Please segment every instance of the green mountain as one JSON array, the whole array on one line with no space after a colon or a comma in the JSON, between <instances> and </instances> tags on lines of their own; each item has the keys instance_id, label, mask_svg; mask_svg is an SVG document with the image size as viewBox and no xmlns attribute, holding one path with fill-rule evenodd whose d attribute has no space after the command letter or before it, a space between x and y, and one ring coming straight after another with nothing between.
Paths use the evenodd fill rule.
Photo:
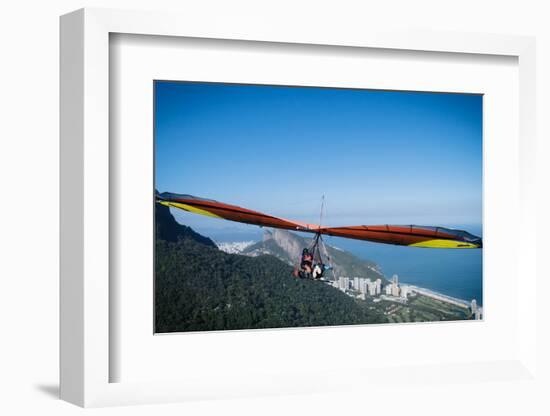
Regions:
<instances>
[{"instance_id":1,"label":"green mountain","mask_svg":"<svg viewBox=\"0 0 550 416\"><path fill-rule=\"evenodd\" d=\"M156 216L155 226L156 236L157 240L163 240L171 242L176 242L180 240L190 240L212 247L217 248L216 244L209 238L203 236L197 233L189 227L178 223L172 215L168 207L156 203L155 218Z\"/></svg>"},{"instance_id":2,"label":"green mountain","mask_svg":"<svg viewBox=\"0 0 550 416\"><path fill-rule=\"evenodd\" d=\"M304 247L311 247L312 239L302 237L294 233L284 230L275 229L271 230L266 230L262 241L246 247L241 253L246 255L253 256L264 254L270 254L290 265L296 265L299 260ZM384 282L386 281L377 264L371 261L361 259L346 251L325 245L328 256L324 255L324 261L329 263L334 267L334 276L363 277L370 278L375 281L378 277ZM328 272L328 278L332 276L332 272Z\"/></svg>"},{"instance_id":3,"label":"green mountain","mask_svg":"<svg viewBox=\"0 0 550 416\"><path fill-rule=\"evenodd\" d=\"M211 240L176 222L167 207L156 204L155 294L155 330L160 333L171 332L312 326L377 323L386 321L382 313L363 302L350 297L338 290L321 282L297 279L291 276L292 267L273 255L259 255L252 257L225 253L219 250Z\"/></svg>"}]
</instances>

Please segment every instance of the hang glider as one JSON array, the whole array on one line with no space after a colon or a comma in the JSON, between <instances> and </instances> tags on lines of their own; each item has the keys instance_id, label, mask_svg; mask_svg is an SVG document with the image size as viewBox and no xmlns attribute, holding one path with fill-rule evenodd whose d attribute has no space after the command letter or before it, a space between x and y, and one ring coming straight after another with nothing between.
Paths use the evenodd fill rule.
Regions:
<instances>
[{"instance_id":1,"label":"hang glider","mask_svg":"<svg viewBox=\"0 0 550 416\"><path fill-rule=\"evenodd\" d=\"M226 220L267 227L311 233L387 244L431 248L452 248L461 249L482 248L482 239L465 231L442 227L411 225L366 225L335 227L331 227L305 223L276 217L237 206L199 197L166 192L155 195L157 203L170 207L174 207L190 212Z\"/></svg>"}]
</instances>

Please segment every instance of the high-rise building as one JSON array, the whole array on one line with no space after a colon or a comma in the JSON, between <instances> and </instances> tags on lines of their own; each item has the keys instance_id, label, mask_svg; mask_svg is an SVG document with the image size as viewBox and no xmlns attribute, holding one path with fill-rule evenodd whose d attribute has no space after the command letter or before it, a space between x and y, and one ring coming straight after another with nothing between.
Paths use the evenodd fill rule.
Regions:
<instances>
[{"instance_id":1,"label":"high-rise building","mask_svg":"<svg viewBox=\"0 0 550 416\"><path fill-rule=\"evenodd\" d=\"M385 293L386 295L391 296L392 292L392 286L391 284L387 284L385 287Z\"/></svg>"},{"instance_id":2,"label":"high-rise building","mask_svg":"<svg viewBox=\"0 0 550 416\"><path fill-rule=\"evenodd\" d=\"M375 296L376 294L376 283L374 282L369 281L368 284L368 292L370 296Z\"/></svg>"},{"instance_id":3,"label":"high-rise building","mask_svg":"<svg viewBox=\"0 0 550 416\"><path fill-rule=\"evenodd\" d=\"M360 289L360 280L362 280L358 277L354 277L353 282L353 287L354 289L359 291Z\"/></svg>"},{"instance_id":4,"label":"high-rise building","mask_svg":"<svg viewBox=\"0 0 550 416\"><path fill-rule=\"evenodd\" d=\"M471 304L471 312L474 316L476 313L478 308L477 307L477 301L474 299L472 299Z\"/></svg>"},{"instance_id":5,"label":"high-rise building","mask_svg":"<svg viewBox=\"0 0 550 416\"><path fill-rule=\"evenodd\" d=\"M339 289L344 289L344 277L342 276L340 276L338 280L338 285Z\"/></svg>"},{"instance_id":6,"label":"high-rise building","mask_svg":"<svg viewBox=\"0 0 550 416\"><path fill-rule=\"evenodd\" d=\"M481 320L483 315L483 311L481 307L477 307L475 314L475 319L477 320Z\"/></svg>"},{"instance_id":7,"label":"high-rise building","mask_svg":"<svg viewBox=\"0 0 550 416\"><path fill-rule=\"evenodd\" d=\"M398 275L396 274L395 273L392 277L391 291L391 295L397 297L399 297L400 293L400 290L398 282Z\"/></svg>"},{"instance_id":8,"label":"high-rise building","mask_svg":"<svg viewBox=\"0 0 550 416\"><path fill-rule=\"evenodd\" d=\"M380 278L379 278L375 280L376 288L376 295L380 295L381 293L382 286L382 282Z\"/></svg>"},{"instance_id":9,"label":"high-rise building","mask_svg":"<svg viewBox=\"0 0 550 416\"><path fill-rule=\"evenodd\" d=\"M349 289L350 288L349 284L350 280L349 277L340 276L339 281L340 285L339 288L344 291Z\"/></svg>"},{"instance_id":10,"label":"high-rise building","mask_svg":"<svg viewBox=\"0 0 550 416\"><path fill-rule=\"evenodd\" d=\"M401 286L401 292L400 294L401 298L406 299L408 299L407 298L409 291L409 287L407 286Z\"/></svg>"},{"instance_id":11,"label":"high-rise building","mask_svg":"<svg viewBox=\"0 0 550 416\"><path fill-rule=\"evenodd\" d=\"M367 280L365 279L361 279L360 282L360 291L362 294L366 294L368 291L367 284Z\"/></svg>"},{"instance_id":12,"label":"high-rise building","mask_svg":"<svg viewBox=\"0 0 550 416\"><path fill-rule=\"evenodd\" d=\"M394 284L392 284L392 288L391 292L392 296L399 297L400 293L400 289L398 285Z\"/></svg>"}]
</instances>

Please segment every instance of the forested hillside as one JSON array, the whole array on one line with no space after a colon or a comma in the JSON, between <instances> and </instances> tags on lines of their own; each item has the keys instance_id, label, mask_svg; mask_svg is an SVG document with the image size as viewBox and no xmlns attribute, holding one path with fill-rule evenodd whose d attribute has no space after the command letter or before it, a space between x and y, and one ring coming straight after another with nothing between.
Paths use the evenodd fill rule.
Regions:
<instances>
[{"instance_id":1,"label":"forested hillside","mask_svg":"<svg viewBox=\"0 0 550 416\"><path fill-rule=\"evenodd\" d=\"M171 332L263 328L334 325L386 322L383 315L375 309L369 308L368 303L356 300L321 282L300 280L291 276L291 266L271 255L252 257L229 254L219 251L211 240L176 222L166 207L157 204L156 208L155 311L156 332Z\"/></svg>"}]
</instances>

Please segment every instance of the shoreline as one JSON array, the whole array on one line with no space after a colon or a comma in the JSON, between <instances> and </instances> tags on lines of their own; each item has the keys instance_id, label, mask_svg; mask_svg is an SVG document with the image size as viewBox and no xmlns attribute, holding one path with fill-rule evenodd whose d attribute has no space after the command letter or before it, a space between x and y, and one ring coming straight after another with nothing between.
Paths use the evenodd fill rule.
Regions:
<instances>
[{"instance_id":1,"label":"shoreline","mask_svg":"<svg viewBox=\"0 0 550 416\"><path fill-rule=\"evenodd\" d=\"M467 300L457 298L434 291L433 290L406 283L403 283L403 286L406 286L417 293L438 300L453 304L457 306L462 307L469 309L471 306L471 301L465 301ZM481 303L479 306L482 307Z\"/></svg>"}]
</instances>

